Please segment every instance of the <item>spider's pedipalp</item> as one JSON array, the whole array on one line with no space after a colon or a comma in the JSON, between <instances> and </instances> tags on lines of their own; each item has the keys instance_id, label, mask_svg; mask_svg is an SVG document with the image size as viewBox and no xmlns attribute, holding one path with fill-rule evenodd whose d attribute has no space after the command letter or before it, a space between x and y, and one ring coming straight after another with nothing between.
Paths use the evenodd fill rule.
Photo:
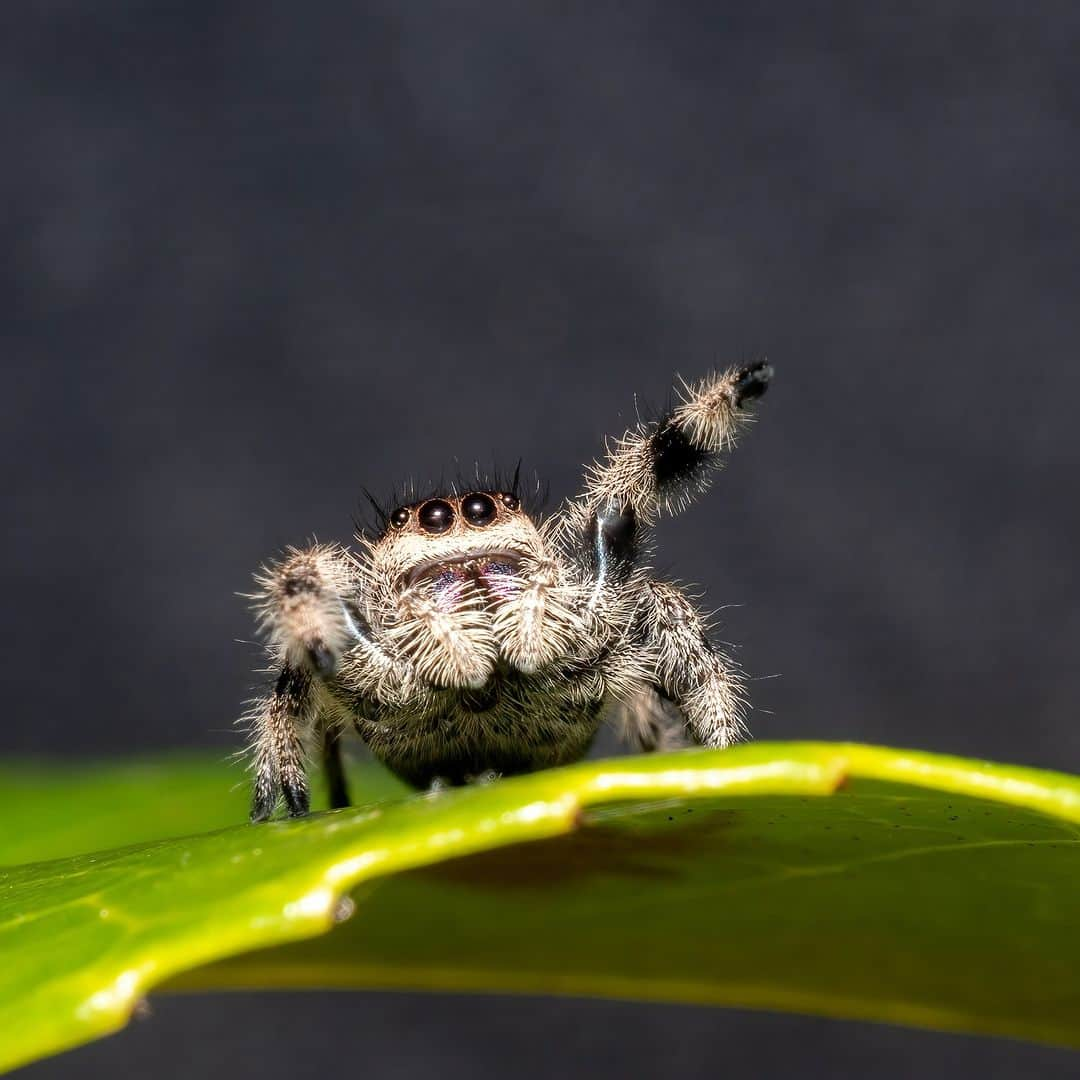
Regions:
<instances>
[{"instance_id":1,"label":"spider's pedipalp","mask_svg":"<svg viewBox=\"0 0 1080 1080\"><path fill-rule=\"evenodd\" d=\"M449 610L434 598L417 588L408 589L398 597L397 625L390 630L388 637L399 652L410 657L413 666L420 677L439 687L474 688L483 686L493 671L498 655L498 644L477 596L465 597L471 590L466 582L460 590L461 599L458 605Z\"/></svg>"},{"instance_id":2,"label":"spider's pedipalp","mask_svg":"<svg viewBox=\"0 0 1080 1080\"><path fill-rule=\"evenodd\" d=\"M548 556L533 561L527 568L523 584L512 602L501 607L494 614L492 627L506 660L519 671L531 674L570 652L583 633L582 621L575 610L579 599L577 592L564 586L558 562Z\"/></svg>"}]
</instances>

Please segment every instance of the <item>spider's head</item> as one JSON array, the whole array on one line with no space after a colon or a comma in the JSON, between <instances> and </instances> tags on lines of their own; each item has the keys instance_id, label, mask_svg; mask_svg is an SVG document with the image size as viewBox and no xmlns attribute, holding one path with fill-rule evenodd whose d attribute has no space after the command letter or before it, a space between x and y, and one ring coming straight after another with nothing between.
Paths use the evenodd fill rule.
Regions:
<instances>
[{"instance_id":1,"label":"spider's head","mask_svg":"<svg viewBox=\"0 0 1080 1080\"><path fill-rule=\"evenodd\" d=\"M523 562L543 555L543 544L537 527L514 493L494 491L473 491L463 495L449 494L398 507L388 515L385 533L371 546L371 565L379 577L398 593L416 586L434 596L441 606L454 607L459 599L481 597L493 600L510 596L520 588L519 576Z\"/></svg>"}]
</instances>

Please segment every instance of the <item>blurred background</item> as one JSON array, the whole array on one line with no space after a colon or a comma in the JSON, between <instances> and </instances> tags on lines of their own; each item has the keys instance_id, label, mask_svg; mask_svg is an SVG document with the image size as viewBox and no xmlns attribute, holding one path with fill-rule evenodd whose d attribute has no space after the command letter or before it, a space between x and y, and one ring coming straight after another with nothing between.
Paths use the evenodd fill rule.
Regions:
<instances>
[{"instance_id":1,"label":"blurred background","mask_svg":"<svg viewBox=\"0 0 1080 1080\"><path fill-rule=\"evenodd\" d=\"M4 362L0 433L8 523L2 534L4 755L98 756L241 744L233 725L260 659L243 599L255 566L286 543L348 538L364 485L377 492L492 460L540 474L556 501L575 490L583 463L635 418L635 400L663 404L673 377L768 355L778 374L755 427L706 499L660 529L660 566L702 586L751 674L756 738L865 739L1080 771L1080 602L1073 567L1080 532L1078 407L1080 8L1071 3L796 4L384 2L315 4L13 0L0 9L0 346ZM793 1017L595 1002L398 995L312 994L158 999L149 1024L28 1070L38 1078L143 1071L162 1077L357 1069L372 1077L761 1074L1074 1075L1076 1057L1043 1048Z\"/></svg>"}]
</instances>

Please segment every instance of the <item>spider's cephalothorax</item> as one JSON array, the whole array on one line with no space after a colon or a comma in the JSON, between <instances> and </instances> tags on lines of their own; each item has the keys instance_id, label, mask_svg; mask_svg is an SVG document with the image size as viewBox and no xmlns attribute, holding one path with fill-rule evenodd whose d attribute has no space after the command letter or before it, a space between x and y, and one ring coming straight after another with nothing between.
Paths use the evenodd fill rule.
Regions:
<instances>
[{"instance_id":1,"label":"spider's cephalothorax","mask_svg":"<svg viewBox=\"0 0 1080 1080\"><path fill-rule=\"evenodd\" d=\"M340 733L353 726L378 759L417 787L530 771L584 756L605 714L613 716L642 750L695 742L723 748L742 731L742 680L727 657L709 640L702 617L679 588L649 576L648 531L662 511L675 512L704 487L748 415L747 404L764 393L773 371L763 362L685 386L680 405L659 421L632 430L609 446L605 461L590 468L584 490L543 523L528 514L515 490L461 490L405 505L386 515L378 535L359 534L359 551L327 545L292 551L258 577L257 608L278 674L273 691L251 711L255 772L252 819L265 820L283 797L290 814L304 814L310 805L304 760L310 736L320 745L333 806L348 805L339 747Z\"/></svg>"}]
</instances>

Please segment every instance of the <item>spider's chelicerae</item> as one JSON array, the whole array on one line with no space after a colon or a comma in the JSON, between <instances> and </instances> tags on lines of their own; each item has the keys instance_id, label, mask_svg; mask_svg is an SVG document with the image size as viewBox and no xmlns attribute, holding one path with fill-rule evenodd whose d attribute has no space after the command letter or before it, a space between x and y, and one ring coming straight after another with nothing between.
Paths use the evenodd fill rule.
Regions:
<instances>
[{"instance_id":1,"label":"spider's chelicerae","mask_svg":"<svg viewBox=\"0 0 1080 1080\"><path fill-rule=\"evenodd\" d=\"M606 713L618 718L627 736L644 750L693 742L724 748L743 731L743 681L727 656L710 640L704 620L681 589L650 575L648 532L662 512L675 513L702 490L772 377L771 366L760 363L684 386L680 403L658 422L636 427L609 445L604 461L589 468L583 492L545 521L535 520L523 507L514 482L508 490L456 490L399 507L386 515L377 534L358 533L359 551L325 544L292 551L258 576L257 609L278 674L273 689L250 713L255 775L252 820L268 819L281 797L291 815L307 813L306 749L314 740L320 748L333 807L349 805L338 741L353 726L376 757L415 787L466 783L477 778L521 773L573 761L585 755Z\"/></svg>"}]
</instances>

